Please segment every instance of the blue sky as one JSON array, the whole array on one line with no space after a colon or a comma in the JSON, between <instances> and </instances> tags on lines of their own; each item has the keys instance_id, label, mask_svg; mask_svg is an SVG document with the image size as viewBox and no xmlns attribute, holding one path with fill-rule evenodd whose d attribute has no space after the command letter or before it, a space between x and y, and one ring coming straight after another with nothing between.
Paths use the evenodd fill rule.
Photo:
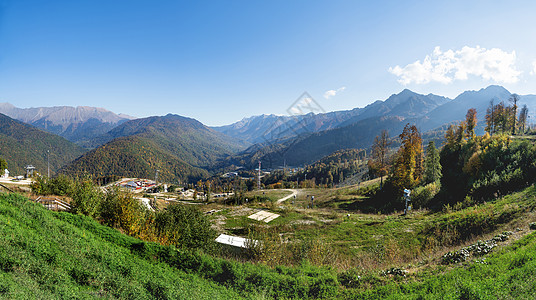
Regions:
<instances>
[{"instance_id":1,"label":"blue sky","mask_svg":"<svg viewBox=\"0 0 536 300\"><path fill-rule=\"evenodd\" d=\"M195 118L208 125L224 125L248 116L266 113L285 114L291 104L306 90L327 111L361 107L407 88L420 93L432 93L453 97L465 90L482 88L492 84L499 84L518 94L536 94L536 27L533 20L536 4L532 1L197 1L88 0L72 1L0 0L0 102L9 102L19 107L70 105L96 106L138 117L174 113Z\"/></svg>"}]
</instances>

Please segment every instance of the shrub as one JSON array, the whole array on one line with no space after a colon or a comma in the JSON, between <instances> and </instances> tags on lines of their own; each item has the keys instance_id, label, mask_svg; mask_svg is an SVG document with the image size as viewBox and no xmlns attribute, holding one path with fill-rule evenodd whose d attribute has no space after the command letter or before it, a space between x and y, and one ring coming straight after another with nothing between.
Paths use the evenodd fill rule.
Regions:
<instances>
[{"instance_id":1,"label":"shrub","mask_svg":"<svg viewBox=\"0 0 536 300\"><path fill-rule=\"evenodd\" d=\"M128 234L132 235L139 232L144 220L145 208L142 204L130 194L121 191L117 188L112 188L106 192L105 196L102 203L102 207L100 215L104 224L109 226L121 228Z\"/></svg>"},{"instance_id":2,"label":"shrub","mask_svg":"<svg viewBox=\"0 0 536 300\"><path fill-rule=\"evenodd\" d=\"M420 186L414 189L411 196L412 201L414 207L423 207L427 206L430 202L437 194L440 190L441 186L439 181L435 181L424 186Z\"/></svg>"},{"instance_id":3,"label":"shrub","mask_svg":"<svg viewBox=\"0 0 536 300\"><path fill-rule=\"evenodd\" d=\"M167 210L157 213L155 217L155 228L158 235L169 243L177 246L177 247L197 249L197 248L210 249L213 245L213 241L216 236L216 232L211 228L211 224L208 218L196 207L192 205L175 204L169 206Z\"/></svg>"},{"instance_id":4,"label":"shrub","mask_svg":"<svg viewBox=\"0 0 536 300\"><path fill-rule=\"evenodd\" d=\"M94 186L91 180L87 179L85 180L75 181L73 184L71 195L72 200L71 205L71 212L76 213L83 214L91 217L96 218L100 216L100 211L104 196L100 189Z\"/></svg>"}]
</instances>

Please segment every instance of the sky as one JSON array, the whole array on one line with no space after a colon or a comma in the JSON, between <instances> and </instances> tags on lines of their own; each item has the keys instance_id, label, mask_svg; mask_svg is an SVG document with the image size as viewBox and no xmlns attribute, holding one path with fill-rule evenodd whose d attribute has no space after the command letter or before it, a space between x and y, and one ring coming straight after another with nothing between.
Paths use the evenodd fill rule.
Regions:
<instances>
[{"instance_id":1,"label":"sky","mask_svg":"<svg viewBox=\"0 0 536 300\"><path fill-rule=\"evenodd\" d=\"M95 106L137 117L142 117L172 113L195 118L207 125L225 125L253 115L268 114L288 114L290 106L306 91L323 111L345 110L364 106L376 100L382 100L407 88L422 94L432 93L453 98L465 90L477 90L492 84L501 85L518 94L536 94L536 28L534 21L536 2L528 1L239 1L60 0L0 0L0 102L8 102L20 108L46 106Z\"/></svg>"}]
</instances>

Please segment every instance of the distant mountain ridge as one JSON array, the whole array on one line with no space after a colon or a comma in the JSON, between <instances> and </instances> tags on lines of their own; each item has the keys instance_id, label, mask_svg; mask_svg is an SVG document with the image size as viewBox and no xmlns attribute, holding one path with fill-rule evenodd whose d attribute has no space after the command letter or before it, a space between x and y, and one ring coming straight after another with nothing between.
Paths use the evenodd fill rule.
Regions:
<instances>
[{"instance_id":1,"label":"distant mountain ridge","mask_svg":"<svg viewBox=\"0 0 536 300\"><path fill-rule=\"evenodd\" d=\"M25 174L25 169L26 165L32 165L36 168L36 172L46 175L48 166L47 159L50 163L51 176L64 165L75 159L84 153L85 150L73 143L59 136L46 132L2 114L0 114L0 157L4 158L8 163L8 168L12 175L20 175Z\"/></svg>"},{"instance_id":2,"label":"distant mountain ridge","mask_svg":"<svg viewBox=\"0 0 536 300\"><path fill-rule=\"evenodd\" d=\"M416 118L424 115L436 108L450 101L452 99L432 94L422 95L406 89L397 94L394 94L384 101L378 100L362 108L357 108L349 110L317 114L310 113L305 115L290 116L263 115L250 117L229 125L213 127L216 130L236 138L243 139L253 144L285 139L297 136L306 133L314 133L346 126L366 119L378 117L392 116L406 118Z\"/></svg>"},{"instance_id":3,"label":"distant mountain ridge","mask_svg":"<svg viewBox=\"0 0 536 300\"><path fill-rule=\"evenodd\" d=\"M503 87L494 85L475 91L467 91L452 99L431 94L422 95L406 90L398 94L394 94L384 101L377 101L361 109L354 116L341 123L333 129L307 133L279 140L266 141L262 144L257 144L251 147L239 157L239 161L243 161L250 166L254 166L255 161L265 161L274 168L284 165L298 166L311 163L338 150L353 148L369 148L375 136L383 129L387 130L392 137L397 136L406 123L415 124L423 134L439 128L443 128L428 135L436 139L438 134L442 135L439 131L444 130L446 124L459 122L464 120L468 109L473 108L477 109L478 124L477 128L482 134L484 126L486 110L491 100L496 104L502 101L509 105L508 100L512 94ZM527 104L529 111L529 116L536 116L536 95L520 95L519 107Z\"/></svg>"},{"instance_id":4,"label":"distant mountain ridge","mask_svg":"<svg viewBox=\"0 0 536 300\"><path fill-rule=\"evenodd\" d=\"M160 178L174 182L188 180L194 180L206 177L210 169L220 160L245 148L241 143L211 129L194 119L172 114L164 116L157 116L132 120L122 124L95 139L92 143L96 148L65 167L62 172L73 175L81 175L86 173L97 174L101 176L116 175L138 177L154 176L155 170L160 170Z\"/></svg>"},{"instance_id":5,"label":"distant mountain ridge","mask_svg":"<svg viewBox=\"0 0 536 300\"><path fill-rule=\"evenodd\" d=\"M87 142L92 139L110 130L128 120L134 119L134 117L122 114L116 114L103 108L84 106L73 107L69 106L42 107L30 108L18 108L9 103L0 103L0 112L12 118L34 126L41 129L63 137L82 146L88 147Z\"/></svg>"},{"instance_id":6,"label":"distant mountain ridge","mask_svg":"<svg viewBox=\"0 0 536 300\"><path fill-rule=\"evenodd\" d=\"M76 116L76 110L56 110L56 114L36 113L31 117L24 117L29 122L50 119L42 124L51 124L54 114L56 125L68 131L72 126L73 119L84 123L91 132L82 142L87 148L97 148L61 169L67 173L78 175L88 173L100 176L119 174L126 176L150 176L156 169L163 170L161 175L170 180L191 180L207 176L211 171L231 165L253 167L261 160L263 164L276 168L283 165L298 166L311 163L338 150L359 148L366 149L370 147L375 136L385 129L395 138L407 123L416 124L420 131L438 140L442 138L446 125L464 120L468 108L477 108L478 120L477 132L482 133L485 121L484 116L491 99L496 103L502 101L507 102L512 94L503 87L494 85L475 91L467 91L452 99L432 94L422 95L406 89L383 100L378 100L362 108L325 113L290 116L264 115L250 117L229 125L211 128L194 119L172 114L122 121L120 116L107 111L93 108L77 108L80 114ZM536 115L536 95L520 95L519 107L528 104L530 117ZM102 113L101 119L84 119L84 110ZM96 135L106 121L120 120L107 131ZM0 109L17 110L11 104L0 104ZM65 119L60 118L65 113Z\"/></svg>"}]
</instances>

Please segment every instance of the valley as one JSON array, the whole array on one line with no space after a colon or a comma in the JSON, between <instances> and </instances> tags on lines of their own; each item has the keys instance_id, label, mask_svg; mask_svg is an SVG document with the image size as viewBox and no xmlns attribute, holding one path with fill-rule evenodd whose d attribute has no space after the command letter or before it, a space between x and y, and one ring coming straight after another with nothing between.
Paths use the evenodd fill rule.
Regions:
<instances>
[{"instance_id":1,"label":"valley","mask_svg":"<svg viewBox=\"0 0 536 300\"><path fill-rule=\"evenodd\" d=\"M536 2L526 1L182 1L0 0L0 299L187 299L368 299L536 299L536 51L534 17Z\"/></svg>"},{"instance_id":2,"label":"valley","mask_svg":"<svg viewBox=\"0 0 536 300\"><path fill-rule=\"evenodd\" d=\"M234 127L210 128L193 119L171 114L126 121L91 140L92 150L84 149L71 142L5 116L3 122L7 139L26 144L30 153L44 152L50 146L76 148L78 156L58 167L57 160L51 164L52 177L44 176L43 156L31 178L20 182L6 177L1 183L8 188L1 195L3 231L43 235L32 219L37 215L57 237L29 237L24 241L37 245L31 248L3 238L1 294L9 297L19 293L29 294L32 285L43 289L35 296L66 295L67 291L79 296L130 297L133 287L146 297L178 298L177 290L207 290L192 298L229 296L233 298L281 298L344 298L383 299L385 295L396 297L479 295L512 295L506 288L477 284L474 278L477 271L481 282L513 280L519 285L518 296L530 296L532 281L513 272L527 268L531 259L522 258L536 245L532 232L536 227L534 179L536 150L532 126L521 113L515 123L500 121L514 112L510 103L500 102L490 105L481 121L477 110L470 109L440 122L436 114L445 115L443 106L470 97L506 97L504 89L493 86L452 99L422 96L407 90L361 109L337 113L340 123L325 123L329 116L311 114L302 117L316 123L302 132L252 145L255 134L264 134L266 122L280 122L281 118L262 117L261 125L254 125L255 116L240 124L253 127L243 136L232 132ZM70 212L48 211L40 203L33 203L40 195L67 202ZM70 252L58 244L58 238L77 248L81 239L91 247L82 256ZM128 264L151 265L141 277L123 263L120 272L116 260L126 261L123 255L130 255ZM103 262L95 262L96 246L118 254ZM8 152L1 152L9 169L19 172L20 163ZM41 281L39 276L53 272L69 279L59 286L50 275ZM83 271L68 261L82 260L97 266ZM414 112L415 101L432 101L424 110ZM505 268L510 277L497 277L489 268ZM59 228L68 228L78 234L66 237ZM32 259L25 268L19 251ZM45 255L40 252L43 247L52 247L54 254ZM411 195L405 205L402 191L408 188ZM29 162L33 157L18 150ZM427 127L430 115L436 123ZM433 128L422 134L418 128ZM286 123L286 130L297 124ZM236 239L229 246L225 239Z\"/></svg>"}]
</instances>

